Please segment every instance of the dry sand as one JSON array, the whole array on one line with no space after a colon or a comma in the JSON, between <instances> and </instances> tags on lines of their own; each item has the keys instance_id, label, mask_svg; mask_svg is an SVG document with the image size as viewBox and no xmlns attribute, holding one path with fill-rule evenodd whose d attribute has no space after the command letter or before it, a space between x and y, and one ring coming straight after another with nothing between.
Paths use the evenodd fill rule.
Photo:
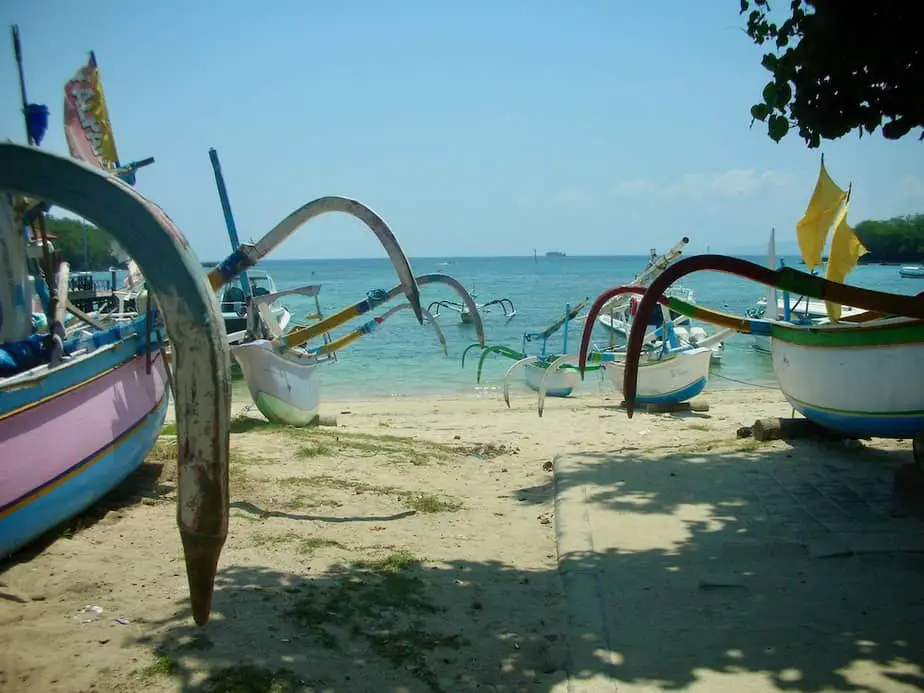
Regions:
<instances>
[{"instance_id":1,"label":"dry sand","mask_svg":"<svg viewBox=\"0 0 924 693\"><path fill-rule=\"evenodd\" d=\"M896 517L890 475L910 459L909 442L762 444L736 438L736 429L764 416L789 416L790 408L775 390L708 392L708 414L637 415L632 419L597 394L548 402L544 418L537 418L533 393L516 393L509 411L497 394L486 398L325 403L324 413L337 415L339 427L302 431L271 428L237 402L232 447L232 521L220 568L212 622L200 630L191 621L175 515L175 443L165 434L141 472L70 528L0 568L0 691L493 691L818 690L910 691L924 689L924 546L918 517ZM852 509L849 519L824 515L818 496Z\"/></svg>"}]
</instances>

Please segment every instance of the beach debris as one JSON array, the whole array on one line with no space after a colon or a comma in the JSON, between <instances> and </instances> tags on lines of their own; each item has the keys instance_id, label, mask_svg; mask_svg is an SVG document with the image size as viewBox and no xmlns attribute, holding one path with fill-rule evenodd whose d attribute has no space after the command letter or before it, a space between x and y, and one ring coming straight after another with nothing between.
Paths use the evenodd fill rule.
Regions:
<instances>
[{"instance_id":1,"label":"beach debris","mask_svg":"<svg viewBox=\"0 0 924 693\"><path fill-rule=\"evenodd\" d=\"M737 429L736 433L736 437L739 439L749 438L753 436L753 431L751 427L747 426L742 426Z\"/></svg>"},{"instance_id":2,"label":"beach debris","mask_svg":"<svg viewBox=\"0 0 924 693\"><path fill-rule=\"evenodd\" d=\"M508 454L519 454L519 448L511 445L490 443L478 443L468 446L456 446L452 451L466 455L488 459Z\"/></svg>"},{"instance_id":3,"label":"beach debris","mask_svg":"<svg viewBox=\"0 0 924 693\"><path fill-rule=\"evenodd\" d=\"M103 608L95 605L86 605L80 609L74 617L75 620L79 620L82 623L90 623L96 620L99 615L103 613Z\"/></svg>"}]
</instances>

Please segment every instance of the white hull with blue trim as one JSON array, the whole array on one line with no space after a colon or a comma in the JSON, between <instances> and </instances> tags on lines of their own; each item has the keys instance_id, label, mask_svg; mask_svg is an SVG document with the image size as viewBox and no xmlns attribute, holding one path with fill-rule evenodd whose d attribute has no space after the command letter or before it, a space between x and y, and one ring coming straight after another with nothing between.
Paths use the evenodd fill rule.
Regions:
<instances>
[{"instance_id":1,"label":"white hull with blue trim","mask_svg":"<svg viewBox=\"0 0 924 693\"><path fill-rule=\"evenodd\" d=\"M639 365L636 401L642 404L675 404L687 401L698 395L705 389L708 379L712 350L707 347L674 351L668 356L659 360L642 361ZM624 372L624 361L613 361L603 362L604 369L618 391L622 392Z\"/></svg>"},{"instance_id":2,"label":"white hull with blue trim","mask_svg":"<svg viewBox=\"0 0 924 693\"><path fill-rule=\"evenodd\" d=\"M924 343L893 344L841 347L804 345L773 338L772 343L773 368L781 391L796 410L819 425L857 437L909 438L924 431L924 389L921 385L920 370L924 365Z\"/></svg>"},{"instance_id":3,"label":"white hull with blue trim","mask_svg":"<svg viewBox=\"0 0 924 693\"><path fill-rule=\"evenodd\" d=\"M550 375L547 384L547 395L554 397L569 397L580 382L580 373L574 369L560 369ZM542 384L546 371L545 367L533 364L529 364L524 367L526 384L531 389L538 392Z\"/></svg>"}]
</instances>

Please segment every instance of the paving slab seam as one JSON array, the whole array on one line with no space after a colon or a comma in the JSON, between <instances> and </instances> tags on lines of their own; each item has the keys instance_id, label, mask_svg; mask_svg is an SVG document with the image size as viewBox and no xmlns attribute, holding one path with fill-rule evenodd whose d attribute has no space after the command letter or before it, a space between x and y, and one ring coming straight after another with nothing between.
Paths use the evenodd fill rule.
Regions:
<instances>
[{"instance_id":1,"label":"paving slab seam","mask_svg":"<svg viewBox=\"0 0 924 693\"><path fill-rule=\"evenodd\" d=\"M564 455L556 455L553 460L555 527L558 567L565 595L568 614L567 652L568 691L575 693L618 691L616 681L605 677L601 680L600 669L610 669L616 666L606 615L609 611L602 583L599 565L603 556L595 550L590 507L585 486L570 483ZM592 681L580 678L582 672L586 675L595 674Z\"/></svg>"}]
</instances>

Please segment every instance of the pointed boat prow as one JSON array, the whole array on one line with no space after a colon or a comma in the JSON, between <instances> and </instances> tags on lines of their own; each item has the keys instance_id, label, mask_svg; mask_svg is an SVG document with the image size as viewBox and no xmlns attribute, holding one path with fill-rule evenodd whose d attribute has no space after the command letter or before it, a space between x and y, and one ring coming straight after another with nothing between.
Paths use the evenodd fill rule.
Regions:
<instances>
[{"instance_id":1,"label":"pointed boat prow","mask_svg":"<svg viewBox=\"0 0 924 693\"><path fill-rule=\"evenodd\" d=\"M199 626L208 623L218 561L227 534L229 511L228 472L230 405L230 358L217 301L202 278L200 264L183 235L162 210L120 180L71 159L51 154L30 146L0 142L0 191L42 200L68 210L107 230L124 250L135 259L163 315L173 347L178 458L178 520L186 561L194 620Z\"/></svg>"}]
</instances>

